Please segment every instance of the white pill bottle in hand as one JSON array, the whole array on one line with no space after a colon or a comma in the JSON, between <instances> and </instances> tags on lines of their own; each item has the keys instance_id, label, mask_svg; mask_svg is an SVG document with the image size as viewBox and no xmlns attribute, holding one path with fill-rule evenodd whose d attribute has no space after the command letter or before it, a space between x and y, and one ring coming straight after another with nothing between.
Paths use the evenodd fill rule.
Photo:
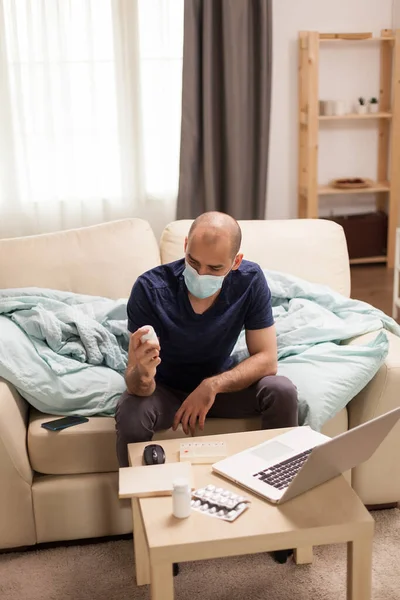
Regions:
<instances>
[{"instance_id":1,"label":"white pill bottle in hand","mask_svg":"<svg viewBox=\"0 0 400 600\"><path fill-rule=\"evenodd\" d=\"M180 518L180 519L189 517L191 513L191 491L188 480L183 478L173 480L172 504L173 506L173 514L176 518Z\"/></svg>"},{"instance_id":2,"label":"white pill bottle in hand","mask_svg":"<svg viewBox=\"0 0 400 600\"><path fill-rule=\"evenodd\" d=\"M141 339L141 343L143 343L147 341L154 341L158 342L158 339L154 329L151 325L145 325L144 328L147 328L149 331L141 336L140 341Z\"/></svg>"}]
</instances>

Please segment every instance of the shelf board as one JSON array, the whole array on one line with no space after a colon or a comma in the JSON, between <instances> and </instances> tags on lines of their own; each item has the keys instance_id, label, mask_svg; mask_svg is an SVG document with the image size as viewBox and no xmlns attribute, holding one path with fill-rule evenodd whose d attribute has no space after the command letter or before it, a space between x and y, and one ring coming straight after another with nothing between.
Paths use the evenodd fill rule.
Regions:
<instances>
[{"instance_id":1,"label":"shelf board","mask_svg":"<svg viewBox=\"0 0 400 600\"><path fill-rule=\"evenodd\" d=\"M383 37L382 35L377 37L373 37L357 39L351 38L319 38L319 43L333 43L354 42L358 43L373 42L379 42L394 41L396 37L392 36Z\"/></svg>"},{"instance_id":2,"label":"shelf board","mask_svg":"<svg viewBox=\"0 0 400 600\"><path fill-rule=\"evenodd\" d=\"M356 258L350 259L350 264L353 265L361 264L382 263L386 263L387 261L387 256L383 255L382 256L364 257L360 258Z\"/></svg>"},{"instance_id":3,"label":"shelf board","mask_svg":"<svg viewBox=\"0 0 400 600\"><path fill-rule=\"evenodd\" d=\"M318 194L321 195L357 194L374 193L381 193L390 191L390 186L389 182L375 182L372 186L367 188L349 189L341 189L335 188L329 185L318 185Z\"/></svg>"},{"instance_id":4,"label":"shelf board","mask_svg":"<svg viewBox=\"0 0 400 600\"><path fill-rule=\"evenodd\" d=\"M388 112L379 112L377 113L368 113L364 114L352 113L341 115L319 115L319 120L323 121L334 120L348 120L369 119L367 120L376 119L388 119L392 118L392 113Z\"/></svg>"}]
</instances>

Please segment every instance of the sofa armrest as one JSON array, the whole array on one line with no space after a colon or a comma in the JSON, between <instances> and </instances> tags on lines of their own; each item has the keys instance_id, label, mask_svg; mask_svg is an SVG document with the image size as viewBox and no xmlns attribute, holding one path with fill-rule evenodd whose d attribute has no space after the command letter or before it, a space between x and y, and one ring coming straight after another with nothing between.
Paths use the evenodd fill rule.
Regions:
<instances>
[{"instance_id":1,"label":"sofa armrest","mask_svg":"<svg viewBox=\"0 0 400 600\"><path fill-rule=\"evenodd\" d=\"M28 411L28 406L15 389L8 383L0 377L0 549L36 544L36 537L31 490L33 477L26 446Z\"/></svg>"},{"instance_id":2,"label":"sofa armrest","mask_svg":"<svg viewBox=\"0 0 400 600\"><path fill-rule=\"evenodd\" d=\"M352 486L366 505L378 505L399 502L400 495L400 422L396 425L370 459L353 470L352 477ZM400 338L386 331L389 342L389 351L385 362L371 381L348 405L349 423L349 429L361 424L400 406ZM355 344L366 343L376 336L376 332L353 339L350 343Z\"/></svg>"}]
</instances>

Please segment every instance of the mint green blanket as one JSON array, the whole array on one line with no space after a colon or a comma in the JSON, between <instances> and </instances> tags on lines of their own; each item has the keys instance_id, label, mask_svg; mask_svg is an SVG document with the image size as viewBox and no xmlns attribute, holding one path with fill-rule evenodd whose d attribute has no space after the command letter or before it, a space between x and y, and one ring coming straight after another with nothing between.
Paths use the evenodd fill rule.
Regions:
<instances>
[{"instance_id":1,"label":"mint green blanket","mask_svg":"<svg viewBox=\"0 0 400 600\"><path fill-rule=\"evenodd\" d=\"M114 300L38 288L0 290L0 376L12 383L28 401L40 411L54 414L113 415L117 399L125 388L123 373L126 366L129 336L126 324L126 299ZM345 406L371 379L384 361L388 350L388 343L384 329L400 336L400 328L392 319L365 303L347 299L326 287L312 284L296 278L271 271L265 271L272 294L274 316L276 321L279 363L279 374L289 377L298 387L300 422L309 424L316 429ZM375 339L367 345L346 345L341 343L356 336L373 331L377 332ZM233 353L238 363L248 355L244 338L241 334Z\"/></svg>"},{"instance_id":2,"label":"mint green blanket","mask_svg":"<svg viewBox=\"0 0 400 600\"><path fill-rule=\"evenodd\" d=\"M385 360L388 352L388 342L385 330L400 337L400 325L381 311L364 302L347 298L335 292L329 287L311 283L296 277L268 270L264 270L272 295L273 312L276 326L278 349L278 374L286 376L292 380L298 388L299 404L299 421L319 431L325 422L336 414L369 383ZM233 352L239 362L248 356L243 332ZM349 345L346 342L358 336L376 331L376 336L369 344Z\"/></svg>"},{"instance_id":3,"label":"mint green blanket","mask_svg":"<svg viewBox=\"0 0 400 600\"><path fill-rule=\"evenodd\" d=\"M70 414L91 415L113 415L117 400L125 388L123 374L126 367L129 336L127 329L126 300L113 300L39 288L0 290L0 376L11 382L28 401L40 411L58 415Z\"/></svg>"}]
</instances>

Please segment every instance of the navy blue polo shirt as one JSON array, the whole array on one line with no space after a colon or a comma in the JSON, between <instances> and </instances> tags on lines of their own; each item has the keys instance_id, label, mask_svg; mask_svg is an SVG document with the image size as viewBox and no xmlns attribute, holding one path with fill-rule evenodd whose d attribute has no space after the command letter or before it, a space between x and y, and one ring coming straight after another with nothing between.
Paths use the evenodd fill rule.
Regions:
<instances>
[{"instance_id":1,"label":"navy blue polo shirt","mask_svg":"<svg viewBox=\"0 0 400 600\"><path fill-rule=\"evenodd\" d=\"M196 314L191 306L183 276L185 263L183 259L157 267L141 275L134 284L127 306L128 322L128 329L132 333L142 326L153 325L160 342L160 357L162 362L157 368L156 381L178 390L192 392L204 379L228 370L233 364L230 355L242 329L255 330L270 327L274 323L271 305L271 293L264 275L258 264L243 260L239 268L226 276L221 290L214 304L204 314Z\"/></svg>"}]
</instances>

